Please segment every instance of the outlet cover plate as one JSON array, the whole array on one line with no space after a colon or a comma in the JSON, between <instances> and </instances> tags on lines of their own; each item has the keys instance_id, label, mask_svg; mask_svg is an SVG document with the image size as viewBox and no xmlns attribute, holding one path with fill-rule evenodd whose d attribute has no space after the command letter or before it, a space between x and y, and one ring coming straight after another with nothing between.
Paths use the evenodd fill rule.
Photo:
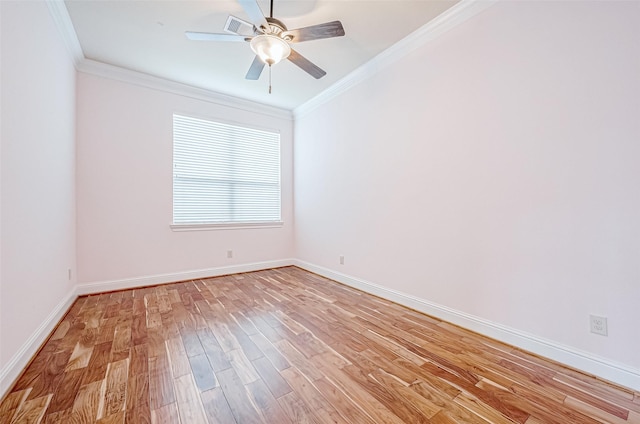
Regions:
<instances>
[{"instance_id":1,"label":"outlet cover plate","mask_svg":"<svg viewBox=\"0 0 640 424\"><path fill-rule=\"evenodd\" d=\"M607 318L600 316L590 315L590 325L591 333L607 336L608 334L607 322Z\"/></svg>"}]
</instances>

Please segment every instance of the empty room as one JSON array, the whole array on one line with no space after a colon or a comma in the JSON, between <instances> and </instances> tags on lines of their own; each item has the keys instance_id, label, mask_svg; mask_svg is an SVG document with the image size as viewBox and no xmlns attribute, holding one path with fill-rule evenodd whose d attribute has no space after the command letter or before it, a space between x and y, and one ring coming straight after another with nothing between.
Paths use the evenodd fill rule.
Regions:
<instances>
[{"instance_id":1,"label":"empty room","mask_svg":"<svg viewBox=\"0 0 640 424\"><path fill-rule=\"evenodd\" d=\"M0 0L0 423L351 424L408 423L640 423L640 0L516 0Z\"/></svg>"}]
</instances>

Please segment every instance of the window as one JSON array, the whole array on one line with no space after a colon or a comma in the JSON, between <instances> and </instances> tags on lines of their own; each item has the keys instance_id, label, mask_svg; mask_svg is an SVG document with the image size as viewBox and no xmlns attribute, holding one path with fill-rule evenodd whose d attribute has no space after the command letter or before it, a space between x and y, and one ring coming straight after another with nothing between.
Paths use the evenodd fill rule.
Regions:
<instances>
[{"instance_id":1,"label":"window","mask_svg":"<svg viewBox=\"0 0 640 424\"><path fill-rule=\"evenodd\" d=\"M174 164L173 191L173 224L177 227L190 227L232 225L270 225L281 224L280 150L280 134L276 133L173 114Z\"/></svg>"}]
</instances>

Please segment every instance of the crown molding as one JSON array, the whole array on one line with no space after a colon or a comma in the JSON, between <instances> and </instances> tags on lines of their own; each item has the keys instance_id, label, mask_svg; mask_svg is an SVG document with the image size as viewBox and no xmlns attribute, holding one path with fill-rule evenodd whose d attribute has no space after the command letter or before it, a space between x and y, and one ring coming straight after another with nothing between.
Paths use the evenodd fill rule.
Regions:
<instances>
[{"instance_id":1,"label":"crown molding","mask_svg":"<svg viewBox=\"0 0 640 424\"><path fill-rule=\"evenodd\" d=\"M45 0L54 22L73 61L75 67L78 71L143 87L153 89L224 106L283 119L292 120L294 116L290 110L274 107L196 87L162 78L85 58L72 22L65 4L63 0Z\"/></svg>"},{"instance_id":2,"label":"crown molding","mask_svg":"<svg viewBox=\"0 0 640 424\"><path fill-rule=\"evenodd\" d=\"M461 0L461 1L401 40L350 73L319 94L293 110L294 119L301 118L320 106L374 75L380 71L401 59L416 49L424 45L480 13L500 0Z\"/></svg>"},{"instance_id":3,"label":"crown molding","mask_svg":"<svg viewBox=\"0 0 640 424\"><path fill-rule=\"evenodd\" d=\"M259 103L177 82L148 74L84 58L79 64L77 71L93 75L123 82L138 86L217 104L227 107L260 114L282 119L292 120L293 116L290 110L280 108Z\"/></svg>"},{"instance_id":4,"label":"crown molding","mask_svg":"<svg viewBox=\"0 0 640 424\"><path fill-rule=\"evenodd\" d=\"M85 58L67 9L63 0L47 0L46 3L53 20L62 37L64 43L71 57L75 67L78 68L80 62Z\"/></svg>"}]
</instances>

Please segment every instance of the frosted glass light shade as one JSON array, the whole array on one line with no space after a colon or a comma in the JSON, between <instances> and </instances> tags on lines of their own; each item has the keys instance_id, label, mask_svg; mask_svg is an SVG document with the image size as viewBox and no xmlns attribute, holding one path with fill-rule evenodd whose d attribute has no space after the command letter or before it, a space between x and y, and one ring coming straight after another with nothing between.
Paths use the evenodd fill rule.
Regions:
<instances>
[{"instance_id":1,"label":"frosted glass light shade","mask_svg":"<svg viewBox=\"0 0 640 424\"><path fill-rule=\"evenodd\" d=\"M269 65L273 65L288 57L291 53L291 49L288 43L284 40L274 35L268 34L262 34L251 38L250 45L255 54L259 56L262 61Z\"/></svg>"}]
</instances>

